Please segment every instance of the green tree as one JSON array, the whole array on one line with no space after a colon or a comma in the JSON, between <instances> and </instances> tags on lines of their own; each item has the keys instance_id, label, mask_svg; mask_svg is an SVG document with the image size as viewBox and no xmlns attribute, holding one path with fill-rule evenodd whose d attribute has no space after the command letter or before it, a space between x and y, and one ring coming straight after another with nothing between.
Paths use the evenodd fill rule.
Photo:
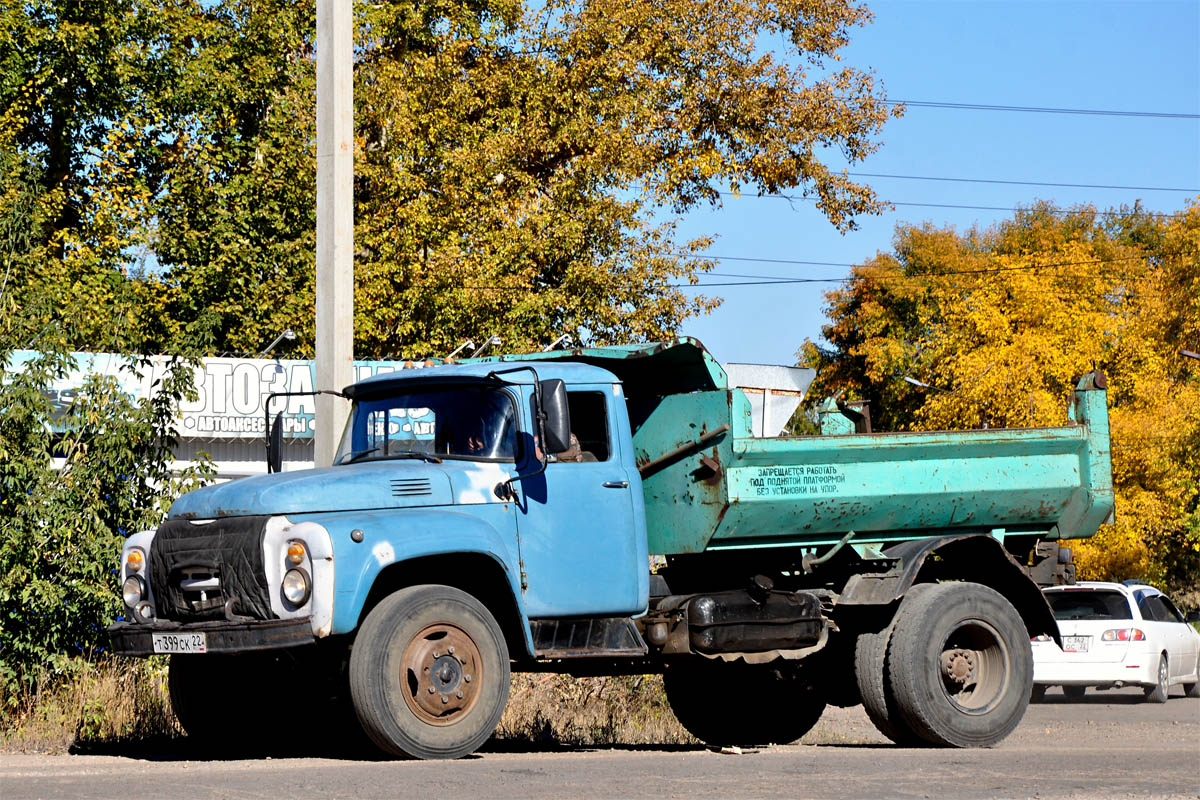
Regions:
<instances>
[{"instance_id":1,"label":"green tree","mask_svg":"<svg viewBox=\"0 0 1200 800\"><path fill-rule=\"evenodd\" d=\"M869 74L828 68L852 27L868 19L866 10L842 1L729 3L632 0L555 2L525 6L517 2L378 4L363 16L357 84L359 130L357 341L369 352L444 352L459 340L497 333L514 349L531 346L567 329L599 343L669 337L685 317L713 306L707 298L688 299L678 288L712 264L691 257L709 241L679 242L671 224L653 224L650 211L661 205L683 211L701 202L720 202L719 188L770 193L801 186L838 227L852 228L854 215L879 209L872 192L827 169L820 153L837 146L852 163L874 150L873 138L889 115ZM755 45L769 35L789 42L784 62Z\"/></svg>"},{"instance_id":2,"label":"green tree","mask_svg":"<svg viewBox=\"0 0 1200 800\"><path fill-rule=\"evenodd\" d=\"M651 339L673 334L682 319L713 305L678 289L712 264L693 257L708 241L680 242L671 223L654 222L653 211L720 201L719 190L770 192L796 188L813 195L831 222L844 229L880 206L870 191L827 167L824 153L837 150L852 164L870 153L889 111L871 75L837 67L837 52L869 13L848 0L755 0L743 3L624 0L536 3L484 0L461 3L394 1L356 5L357 232L356 345L360 356L443 351L462 338L499 333L513 349L544 341L564 329L594 341ZM196 323L214 331L217 351L256 352L285 326L297 330L299 354L313 348L314 4L264 0L104 0L94 3L0 1L0 145L39 174L39 249L12 267L22 292L54 298L47 307L79 349L172 350L183 346ZM757 46L766 40L786 42L778 56Z\"/></svg>"}]
</instances>

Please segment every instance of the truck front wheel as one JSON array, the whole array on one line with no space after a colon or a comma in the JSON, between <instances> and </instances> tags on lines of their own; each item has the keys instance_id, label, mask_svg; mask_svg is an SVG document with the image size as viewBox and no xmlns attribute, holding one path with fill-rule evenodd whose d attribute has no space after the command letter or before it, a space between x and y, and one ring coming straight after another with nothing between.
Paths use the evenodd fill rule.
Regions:
<instances>
[{"instance_id":1,"label":"truck front wheel","mask_svg":"<svg viewBox=\"0 0 1200 800\"><path fill-rule=\"evenodd\" d=\"M985 747L997 744L1018 725L1024 714L1032 688L1032 657L1028 632L1019 614L1003 596L988 587L968 582L936 584L900 606L888 651L888 678L899 712L915 734L931 744L955 747Z\"/></svg>"},{"instance_id":2,"label":"truck front wheel","mask_svg":"<svg viewBox=\"0 0 1200 800\"><path fill-rule=\"evenodd\" d=\"M349 678L354 707L365 732L381 748L392 755L421 759L459 758L476 750L493 734L506 705L510 673L509 657L502 633L492 614L472 596L454 588L437 585L424 585L405 588L385 598L370 612L360 629L351 652Z\"/></svg>"},{"instance_id":3,"label":"truck front wheel","mask_svg":"<svg viewBox=\"0 0 1200 800\"><path fill-rule=\"evenodd\" d=\"M810 730L821 717L826 704L809 683L785 661L758 665L717 660L691 659L669 664L664 673L664 686L671 709L683 727L694 736L709 745L745 745L786 744L797 740Z\"/></svg>"},{"instance_id":4,"label":"truck front wheel","mask_svg":"<svg viewBox=\"0 0 1200 800\"><path fill-rule=\"evenodd\" d=\"M173 712L186 733L190 744L204 749L237 751L261 750L275 742L269 735L271 722L275 719L265 698L268 686L268 660L258 654L235 655L214 653L210 654L171 655L169 664L168 690Z\"/></svg>"}]
</instances>

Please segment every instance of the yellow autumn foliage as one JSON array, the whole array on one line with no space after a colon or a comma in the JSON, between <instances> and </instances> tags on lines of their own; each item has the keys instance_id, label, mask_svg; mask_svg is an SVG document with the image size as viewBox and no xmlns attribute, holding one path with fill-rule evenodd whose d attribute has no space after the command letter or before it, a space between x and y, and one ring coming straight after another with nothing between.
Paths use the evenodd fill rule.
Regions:
<instances>
[{"instance_id":1,"label":"yellow autumn foliage","mask_svg":"<svg viewBox=\"0 0 1200 800\"><path fill-rule=\"evenodd\" d=\"M900 226L893 250L855 268L848 284L827 294L830 323L824 330L828 348L805 342L800 358L820 371L814 395L840 390L870 401L877 429L918 430L1065 425L1070 394L1080 374L1099 367L1108 373L1113 472L1117 519L1089 540L1073 542L1081 577L1099 579L1137 578L1193 589L1200 580L1200 362L1183 357L1179 349L1200 350L1200 205L1192 203L1177 215L1150 215L1138 208L1102 213L1086 207L1065 215L1039 204L990 229L962 232L929 226ZM902 379L907 375L935 388L923 390Z\"/></svg>"}]
</instances>

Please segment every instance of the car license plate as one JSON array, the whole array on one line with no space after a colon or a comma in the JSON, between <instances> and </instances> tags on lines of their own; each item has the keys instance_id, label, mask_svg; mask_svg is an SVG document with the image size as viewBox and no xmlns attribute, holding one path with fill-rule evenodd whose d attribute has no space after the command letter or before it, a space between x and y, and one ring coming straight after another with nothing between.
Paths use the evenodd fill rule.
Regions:
<instances>
[{"instance_id":1,"label":"car license plate","mask_svg":"<svg viewBox=\"0 0 1200 800\"><path fill-rule=\"evenodd\" d=\"M1073 652L1084 653L1088 652L1091 637L1087 636L1065 636L1063 639L1063 648L1064 652Z\"/></svg>"},{"instance_id":2,"label":"car license plate","mask_svg":"<svg viewBox=\"0 0 1200 800\"><path fill-rule=\"evenodd\" d=\"M188 633L186 634L152 634L152 642L153 652L166 654L183 653L207 653L206 637L205 633Z\"/></svg>"}]
</instances>

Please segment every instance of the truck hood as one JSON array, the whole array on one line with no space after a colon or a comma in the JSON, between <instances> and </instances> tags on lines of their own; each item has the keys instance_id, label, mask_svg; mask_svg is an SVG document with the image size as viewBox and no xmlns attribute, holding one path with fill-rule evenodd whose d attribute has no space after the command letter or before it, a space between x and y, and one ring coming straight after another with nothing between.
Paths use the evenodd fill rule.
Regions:
<instances>
[{"instance_id":1,"label":"truck hood","mask_svg":"<svg viewBox=\"0 0 1200 800\"><path fill-rule=\"evenodd\" d=\"M469 485L487 482L483 473L501 475L500 465L449 461L436 465L420 461L390 460L335 467L285 472L240 479L190 492L180 497L170 508L169 518L210 519L221 517L270 514L287 515L321 512L447 505Z\"/></svg>"}]
</instances>

